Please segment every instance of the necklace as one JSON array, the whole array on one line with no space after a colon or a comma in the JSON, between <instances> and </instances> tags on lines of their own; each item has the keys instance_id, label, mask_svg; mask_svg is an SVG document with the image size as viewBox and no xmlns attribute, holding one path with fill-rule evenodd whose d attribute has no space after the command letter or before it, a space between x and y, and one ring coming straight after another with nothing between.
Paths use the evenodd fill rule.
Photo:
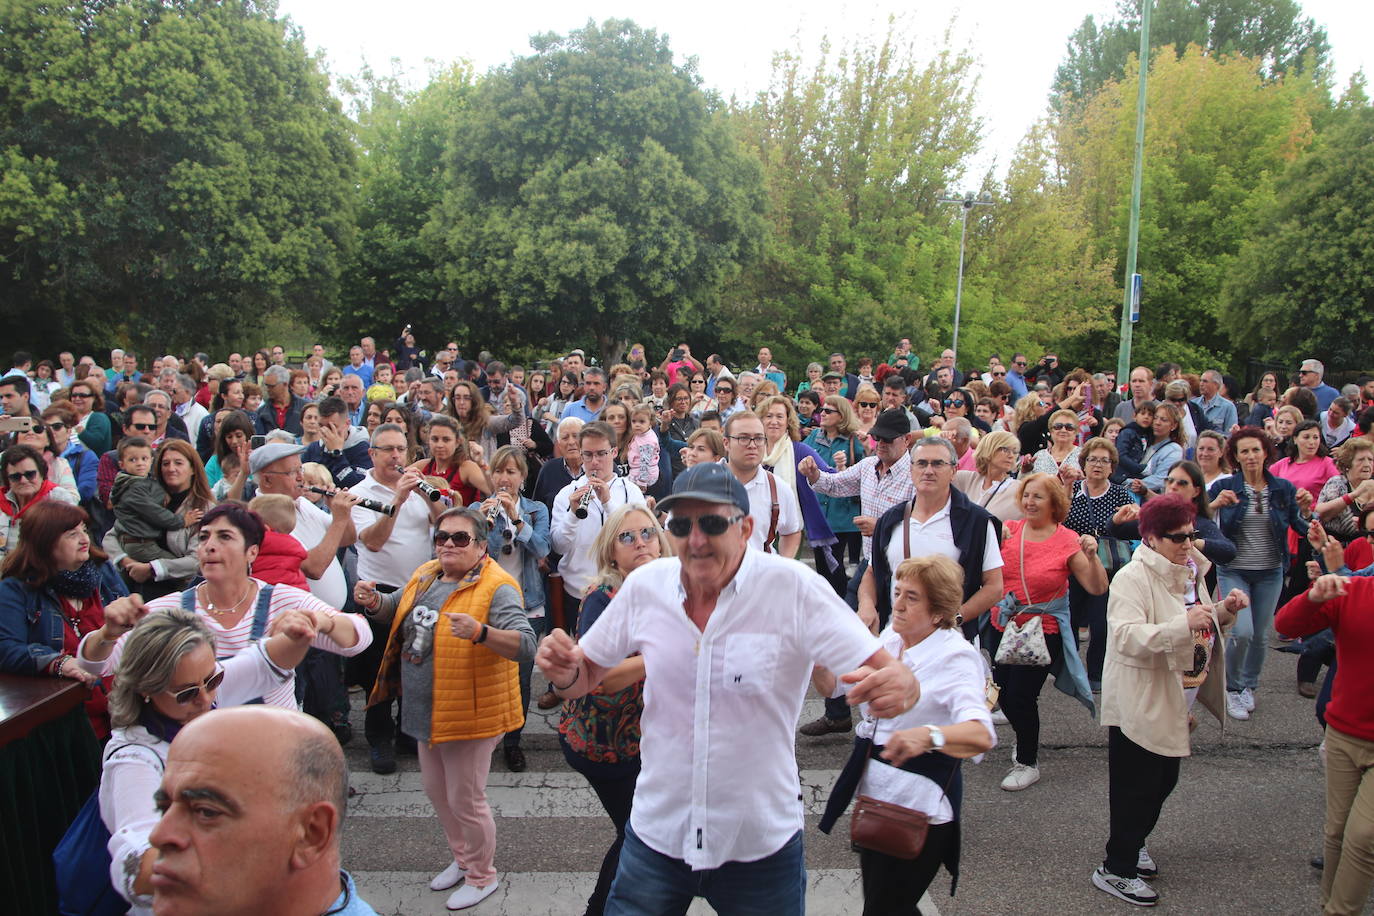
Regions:
<instances>
[{"instance_id":1,"label":"necklace","mask_svg":"<svg viewBox=\"0 0 1374 916\"><path fill-rule=\"evenodd\" d=\"M231 613L237 610L247 597L252 588L252 581L249 580L242 595L231 605L227 608L216 607L214 603L209 600L209 592L208 585L205 586L205 590L206 608L209 613L219 616Z\"/></svg>"}]
</instances>

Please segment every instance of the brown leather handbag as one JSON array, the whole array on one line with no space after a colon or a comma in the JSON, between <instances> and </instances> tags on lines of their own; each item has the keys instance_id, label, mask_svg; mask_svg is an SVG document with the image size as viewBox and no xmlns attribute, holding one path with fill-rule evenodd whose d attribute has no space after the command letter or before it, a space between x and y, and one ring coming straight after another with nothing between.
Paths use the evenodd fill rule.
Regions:
<instances>
[{"instance_id":1,"label":"brown leather handbag","mask_svg":"<svg viewBox=\"0 0 1374 916\"><path fill-rule=\"evenodd\" d=\"M918 857L924 848L929 827L929 816L924 812L860 794L857 798L851 816L851 845L857 849L865 849L897 858L910 860ZM957 766L943 787L942 800L947 792L950 782L958 771ZM871 759L865 759L865 772Z\"/></svg>"}]
</instances>

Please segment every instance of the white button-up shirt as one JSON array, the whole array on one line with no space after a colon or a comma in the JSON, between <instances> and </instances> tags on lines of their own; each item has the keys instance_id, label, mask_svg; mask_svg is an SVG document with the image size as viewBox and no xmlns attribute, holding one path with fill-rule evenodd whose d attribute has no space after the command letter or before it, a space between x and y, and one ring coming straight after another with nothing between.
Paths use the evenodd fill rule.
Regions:
<instances>
[{"instance_id":1,"label":"white button-up shirt","mask_svg":"<svg viewBox=\"0 0 1374 916\"><path fill-rule=\"evenodd\" d=\"M636 787L631 815L634 831L648 846L697 870L715 868L728 861L753 861L777 852L804 824L793 734L814 663L840 674L852 671L879 650L879 644L823 578L796 561L747 549L738 572L720 595L703 631L687 616L678 558L659 559L633 572L580 643L588 660L609 668L636 651L644 656L647 674L641 745L642 768Z\"/></svg>"},{"instance_id":2,"label":"white button-up shirt","mask_svg":"<svg viewBox=\"0 0 1374 916\"><path fill-rule=\"evenodd\" d=\"M608 482L609 500L603 504L594 494L588 505L587 518L579 519L570 505L570 495L587 484L585 471L562 488L554 498L551 520L551 540L553 548L562 555L558 571L563 581L563 588L575 598L582 599L596 577L598 564L594 555L595 541L607 519L616 509L628 504L646 505L644 494L624 477L618 475Z\"/></svg>"},{"instance_id":3,"label":"white button-up shirt","mask_svg":"<svg viewBox=\"0 0 1374 916\"><path fill-rule=\"evenodd\" d=\"M823 473L811 487L815 492L837 497L860 496L861 513L876 519L893 506L910 500L914 495L914 486L910 471L910 453L904 453L885 473L881 473L877 455L871 455L842 471ZM871 560L872 536L865 536L862 542L862 555L865 560Z\"/></svg>"},{"instance_id":4,"label":"white button-up shirt","mask_svg":"<svg viewBox=\"0 0 1374 916\"><path fill-rule=\"evenodd\" d=\"M772 473L760 466L751 481L744 484L750 503L750 514L754 520L754 527L748 545L755 550L764 551L771 521L772 491L767 480ZM785 482L775 481L779 511L776 536L790 535L802 530L802 519L798 499L794 491Z\"/></svg>"},{"instance_id":5,"label":"white button-up shirt","mask_svg":"<svg viewBox=\"0 0 1374 916\"><path fill-rule=\"evenodd\" d=\"M373 581L396 588L404 586L419 566L433 558L432 527L428 500L417 494L410 497L398 508L391 534L380 550L374 551L362 544L361 533L382 519L380 513L355 505L351 510L351 518L359 536L357 573L358 579ZM370 498L390 505L396 498L396 491L375 479L375 470L368 470L364 479L349 490L355 495Z\"/></svg>"},{"instance_id":6,"label":"white button-up shirt","mask_svg":"<svg viewBox=\"0 0 1374 916\"><path fill-rule=\"evenodd\" d=\"M950 510L952 499L923 523L914 516L909 520L911 557L942 555L962 565L963 561L952 530ZM980 566L984 572L1001 568L1004 564L992 522L987 522L985 550ZM899 526L894 528L886 546L889 568L894 571L905 558L903 534ZM891 587L895 593L897 581L894 575Z\"/></svg>"}]
</instances>

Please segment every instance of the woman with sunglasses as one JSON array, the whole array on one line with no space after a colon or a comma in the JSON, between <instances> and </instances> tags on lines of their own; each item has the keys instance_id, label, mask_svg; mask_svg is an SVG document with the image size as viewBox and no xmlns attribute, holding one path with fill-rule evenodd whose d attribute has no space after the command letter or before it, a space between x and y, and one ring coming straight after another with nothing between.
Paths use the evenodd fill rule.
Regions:
<instances>
[{"instance_id":1,"label":"woman with sunglasses","mask_svg":"<svg viewBox=\"0 0 1374 916\"><path fill-rule=\"evenodd\" d=\"M858 388L853 402L857 420L855 426L855 434L858 440L867 451L872 451L876 444L869 432L876 421L881 407L879 394L872 386L861 384Z\"/></svg>"},{"instance_id":2,"label":"woman with sunglasses","mask_svg":"<svg viewBox=\"0 0 1374 916\"><path fill-rule=\"evenodd\" d=\"M1109 640L1103 678L1101 725L1108 727L1110 830L1104 862L1092 875L1093 886L1137 906L1155 905L1159 894L1144 881L1160 871L1145 844L1178 780L1181 758L1190 756L1189 711L1196 699L1221 721L1226 669L1222 637L1248 599L1237 589L1215 604L1203 578L1211 563L1196 550L1195 503L1172 493L1149 501L1140 511L1141 545L1113 580L1108 601Z\"/></svg>"},{"instance_id":3,"label":"woman with sunglasses","mask_svg":"<svg viewBox=\"0 0 1374 916\"><path fill-rule=\"evenodd\" d=\"M439 514L434 527L435 559L420 566L403 589L383 595L364 580L355 587L354 599L380 621L390 621L390 633L368 705L378 705L402 696L401 730L417 742L422 781L445 834L454 861L428 883L436 892L461 884L447 899L448 909L470 908L494 892L500 885L494 868L495 824L485 793L492 752L505 734L524 723L517 663L534 658L535 640L516 579L488 554L489 526L485 515L473 508L456 507Z\"/></svg>"},{"instance_id":4,"label":"woman with sunglasses","mask_svg":"<svg viewBox=\"0 0 1374 916\"><path fill-rule=\"evenodd\" d=\"M0 455L0 561L20 546L20 530L22 522L28 512L43 501L51 500L74 506L78 501L76 492L59 486L48 478L48 464L41 452L30 445L12 445Z\"/></svg>"},{"instance_id":5,"label":"woman with sunglasses","mask_svg":"<svg viewBox=\"0 0 1374 916\"><path fill-rule=\"evenodd\" d=\"M588 780L615 826L616 838L601 862L598 880L586 907L587 916L598 916L602 913L617 866L639 770L639 722L643 707L644 662L641 656L632 656L609 671L598 688L584 696L564 702L559 728L560 742L566 762ZM671 545L654 515L642 506L628 505L613 511L594 544L599 569L597 582L585 596L578 622L578 637L583 636L604 610L629 573L658 558L672 555Z\"/></svg>"},{"instance_id":6,"label":"woman with sunglasses","mask_svg":"<svg viewBox=\"0 0 1374 916\"><path fill-rule=\"evenodd\" d=\"M112 733L104 751L99 796L101 818L110 833L111 880L115 889L130 905L130 914L152 913L152 868L157 854L147 838L161 817L154 801L172 740L184 725L214 708L248 703L292 677L291 670L302 661L315 633L315 617L304 611L289 611L282 617L274 635L255 643L251 648L221 663L216 660L216 638L201 617L178 608L145 617L128 635L109 698Z\"/></svg>"},{"instance_id":7,"label":"woman with sunglasses","mask_svg":"<svg viewBox=\"0 0 1374 916\"><path fill-rule=\"evenodd\" d=\"M990 424L976 414L975 409L977 399L969 388L956 388L943 399L943 414L946 419L960 417L968 419L971 425L979 430L980 434L991 432L992 428Z\"/></svg>"},{"instance_id":8,"label":"woman with sunglasses","mask_svg":"<svg viewBox=\"0 0 1374 916\"><path fill-rule=\"evenodd\" d=\"M31 447L42 454L47 468L47 479L68 491L80 499L79 489L71 468L62 456L46 426L41 419L33 419L31 427L16 434L13 439L14 443Z\"/></svg>"},{"instance_id":9,"label":"woman with sunglasses","mask_svg":"<svg viewBox=\"0 0 1374 916\"><path fill-rule=\"evenodd\" d=\"M113 447L111 422L104 410L103 388L93 379L80 379L71 385L68 396L75 416L74 432L88 448L98 456L102 455Z\"/></svg>"},{"instance_id":10,"label":"woman with sunglasses","mask_svg":"<svg viewBox=\"0 0 1374 916\"><path fill-rule=\"evenodd\" d=\"M1268 635L1290 560L1286 536L1289 529L1305 539L1309 526L1309 514L1300 507L1295 486L1267 469L1274 456L1274 444L1262 430L1254 427L1241 427L1228 440L1227 458L1238 472L1213 484L1209 493L1223 533L1237 546L1236 558L1218 568L1218 584L1221 591L1241 590L1249 597L1248 611L1240 614L1230 636L1226 669L1227 715L1237 720L1249 719L1255 705L1254 696L1267 652Z\"/></svg>"},{"instance_id":11,"label":"woman with sunglasses","mask_svg":"<svg viewBox=\"0 0 1374 916\"><path fill-rule=\"evenodd\" d=\"M68 402L58 402L43 410L41 420L46 429L52 450L66 461L77 487L80 501L87 505L96 498L98 464L100 456L92 452L73 432L76 417Z\"/></svg>"},{"instance_id":12,"label":"woman with sunglasses","mask_svg":"<svg viewBox=\"0 0 1374 916\"><path fill-rule=\"evenodd\" d=\"M1082 469L1080 465L1080 447L1076 444L1079 428L1078 415L1073 409L1059 409L1049 417L1050 441L1048 446L1035 452L1031 471L1061 477L1068 484L1082 476Z\"/></svg>"}]
</instances>

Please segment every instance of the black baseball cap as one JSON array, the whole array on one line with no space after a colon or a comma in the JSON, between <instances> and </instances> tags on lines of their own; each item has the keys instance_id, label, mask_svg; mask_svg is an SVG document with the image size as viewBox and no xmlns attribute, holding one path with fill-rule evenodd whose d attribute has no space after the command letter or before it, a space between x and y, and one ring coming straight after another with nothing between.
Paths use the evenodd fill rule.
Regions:
<instances>
[{"instance_id":1,"label":"black baseball cap","mask_svg":"<svg viewBox=\"0 0 1374 916\"><path fill-rule=\"evenodd\" d=\"M710 462L693 465L675 479L671 495L657 502L658 510L668 510L679 501L692 500L735 506L746 514L750 509L748 493L732 472L723 464Z\"/></svg>"},{"instance_id":2,"label":"black baseball cap","mask_svg":"<svg viewBox=\"0 0 1374 916\"><path fill-rule=\"evenodd\" d=\"M894 440L910 433L911 429L910 419L906 411L901 408L889 408L880 412L870 430L870 435L876 438L888 440Z\"/></svg>"}]
</instances>

